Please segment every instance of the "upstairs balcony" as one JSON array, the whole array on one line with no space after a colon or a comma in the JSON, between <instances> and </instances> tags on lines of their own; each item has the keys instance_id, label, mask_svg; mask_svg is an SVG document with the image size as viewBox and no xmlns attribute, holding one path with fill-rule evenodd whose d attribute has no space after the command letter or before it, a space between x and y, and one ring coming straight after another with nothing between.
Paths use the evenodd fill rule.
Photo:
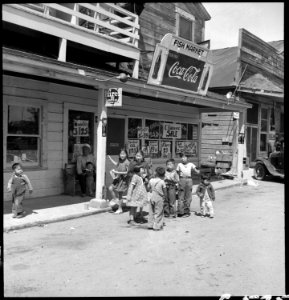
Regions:
<instances>
[{"instance_id":1,"label":"upstairs balcony","mask_svg":"<svg viewBox=\"0 0 289 300\"><path fill-rule=\"evenodd\" d=\"M140 55L140 51L138 47L139 35L139 22L138 15L131 12L111 3L33 3L17 4L2 4L2 20L17 33L25 29L43 34L48 37L52 36L59 39L57 60L66 61L67 55L70 45L80 49L83 44L89 51L99 55L98 59L102 60L106 57L115 62L134 62L133 77L137 78L138 74L138 66Z\"/></svg>"}]
</instances>

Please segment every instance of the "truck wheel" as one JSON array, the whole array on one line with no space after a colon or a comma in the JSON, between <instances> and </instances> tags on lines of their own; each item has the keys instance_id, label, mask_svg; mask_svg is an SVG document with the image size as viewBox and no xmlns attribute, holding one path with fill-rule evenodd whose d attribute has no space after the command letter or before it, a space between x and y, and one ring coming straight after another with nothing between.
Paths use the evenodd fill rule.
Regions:
<instances>
[{"instance_id":1,"label":"truck wheel","mask_svg":"<svg viewBox=\"0 0 289 300\"><path fill-rule=\"evenodd\" d=\"M264 165L259 163L257 163L254 170L254 175L257 180L264 180L266 176L267 172L267 171Z\"/></svg>"}]
</instances>

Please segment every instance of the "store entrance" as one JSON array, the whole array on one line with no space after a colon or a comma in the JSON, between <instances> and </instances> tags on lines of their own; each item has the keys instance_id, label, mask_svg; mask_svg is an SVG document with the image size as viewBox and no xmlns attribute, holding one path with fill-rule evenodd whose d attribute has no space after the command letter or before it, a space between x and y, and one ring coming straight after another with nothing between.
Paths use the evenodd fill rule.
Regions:
<instances>
[{"instance_id":1,"label":"store entrance","mask_svg":"<svg viewBox=\"0 0 289 300\"><path fill-rule=\"evenodd\" d=\"M93 148L94 144L93 136L94 138L94 113L90 112L75 110L69 110L68 113L68 163L75 162L78 155L82 155L82 144L89 144L91 147L91 153L95 153Z\"/></svg>"},{"instance_id":2,"label":"store entrance","mask_svg":"<svg viewBox=\"0 0 289 300\"><path fill-rule=\"evenodd\" d=\"M110 155L118 155L120 151L121 148L124 148L125 144L125 119L119 118L108 118L107 131L107 154Z\"/></svg>"}]
</instances>

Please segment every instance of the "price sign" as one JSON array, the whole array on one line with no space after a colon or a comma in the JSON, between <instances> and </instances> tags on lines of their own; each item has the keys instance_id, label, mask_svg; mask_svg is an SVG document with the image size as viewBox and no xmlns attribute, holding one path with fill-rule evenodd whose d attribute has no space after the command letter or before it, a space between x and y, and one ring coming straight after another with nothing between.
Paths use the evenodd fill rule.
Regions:
<instances>
[{"instance_id":1,"label":"price sign","mask_svg":"<svg viewBox=\"0 0 289 300\"><path fill-rule=\"evenodd\" d=\"M108 107L122 106L122 88L111 88L105 91L105 106Z\"/></svg>"},{"instance_id":2,"label":"price sign","mask_svg":"<svg viewBox=\"0 0 289 300\"><path fill-rule=\"evenodd\" d=\"M133 157L137 152L139 148L139 140L128 140L128 144L127 149L129 157Z\"/></svg>"},{"instance_id":3,"label":"price sign","mask_svg":"<svg viewBox=\"0 0 289 300\"><path fill-rule=\"evenodd\" d=\"M87 120L74 120L73 123L74 123L73 132L73 136L78 137L76 136L81 136L85 137L89 136L89 121Z\"/></svg>"},{"instance_id":4,"label":"price sign","mask_svg":"<svg viewBox=\"0 0 289 300\"><path fill-rule=\"evenodd\" d=\"M151 154L157 154L159 150L158 149L158 141L149 141L149 149L151 150L149 150Z\"/></svg>"},{"instance_id":5,"label":"price sign","mask_svg":"<svg viewBox=\"0 0 289 300\"><path fill-rule=\"evenodd\" d=\"M163 157L167 157L171 152L171 142L162 142L161 147L162 155Z\"/></svg>"}]
</instances>

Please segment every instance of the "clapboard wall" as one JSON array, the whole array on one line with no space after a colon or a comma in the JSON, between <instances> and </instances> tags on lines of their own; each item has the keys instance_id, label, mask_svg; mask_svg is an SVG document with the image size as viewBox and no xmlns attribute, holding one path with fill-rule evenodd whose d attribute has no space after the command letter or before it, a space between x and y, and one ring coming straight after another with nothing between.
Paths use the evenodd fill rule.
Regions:
<instances>
[{"instance_id":1,"label":"clapboard wall","mask_svg":"<svg viewBox=\"0 0 289 300\"><path fill-rule=\"evenodd\" d=\"M203 38L203 32L205 24L205 18L203 14L203 11L198 3L174 3L170 2L162 3L155 2L149 3L145 3L144 9L141 14L139 19L140 27L140 35L139 48L141 49L140 68L140 74L142 78L147 78L150 68L156 44L160 42L164 35L168 33L176 34L176 7L178 7L194 16L195 20L194 41L196 43L201 42Z\"/></svg>"},{"instance_id":2,"label":"clapboard wall","mask_svg":"<svg viewBox=\"0 0 289 300\"><path fill-rule=\"evenodd\" d=\"M235 128L234 129L235 124L233 120L233 112L219 112L217 113L202 113L201 116L202 121L201 138L201 163L204 163L208 161L208 157L215 156L216 151L223 151L224 153L232 155L233 151L232 144Z\"/></svg>"},{"instance_id":3,"label":"clapboard wall","mask_svg":"<svg viewBox=\"0 0 289 300\"><path fill-rule=\"evenodd\" d=\"M63 85L50 82L5 75L3 77L3 101L9 104L10 100L17 99L29 104L32 100L44 105L46 110L47 120L43 125L43 137L45 140L46 149L43 149L44 165L41 167L33 169L23 169L31 181L34 188L34 192L30 197L39 197L62 194L63 190L63 156L64 134L63 130L64 120L64 103L76 104L81 103L88 106L94 106L97 112L97 91L88 89L75 87L70 85ZM11 168L7 166L4 170L3 182L4 200L10 200L10 196L7 192L7 183L11 175ZM7 116L3 115L3 121L7 121Z\"/></svg>"}]
</instances>

